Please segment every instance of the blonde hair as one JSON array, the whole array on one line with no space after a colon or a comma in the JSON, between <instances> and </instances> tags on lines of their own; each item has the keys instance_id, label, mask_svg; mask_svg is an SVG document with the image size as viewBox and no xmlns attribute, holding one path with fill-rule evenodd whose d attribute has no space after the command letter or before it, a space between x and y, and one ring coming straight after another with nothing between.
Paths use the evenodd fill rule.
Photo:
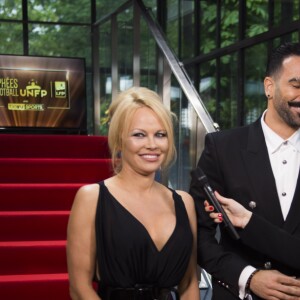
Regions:
<instances>
[{"instance_id":1,"label":"blonde hair","mask_svg":"<svg viewBox=\"0 0 300 300\"><path fill-rule=\"evenodd\" d=\"M161 167L166 169L176 157L176 149L174 143L173 121L174 115L163 104L157 93L145 87L133 87L120 93L112 103L109 108L109 114L110 122L108 134L108 142L111 153L113 166L115 173L119 173L122 168L122 160L119 154L122 152L123 146L122 136L127 133L128 133L132 118L137 109L144 106L150 108L158 117L167 133L169 145L166 157Z\"/></svg>"}]
</instances>

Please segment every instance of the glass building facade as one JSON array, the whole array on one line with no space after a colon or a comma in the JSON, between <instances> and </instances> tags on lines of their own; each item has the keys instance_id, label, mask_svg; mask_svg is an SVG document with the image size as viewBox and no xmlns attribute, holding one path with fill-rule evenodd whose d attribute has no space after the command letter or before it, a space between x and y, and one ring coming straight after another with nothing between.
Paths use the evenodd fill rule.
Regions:
<instances>
[{"instance_id":1,"label":"glass building facade","mask_svg":"<svg viewBox=\"0 0 300 300\"><path fill-rule=\"evenodd\" d=\"M171 0L160 1L150 0L142 2L150 9L157 19L165 34L169 44L185 67L214 121L218 123L221 129L247 124L256 119L265 108L266 104L262 83L268 54L271 48L284 41L299 41L300 9L299 1L293 0ZM42 0L1 0L0 5L0 54L81 57L85 58L87 70L87 82L88 132L94 132L94 117L92 68L93 60L93 26L97 21L114 12L131 1L83 0L62 1ZM110 83L112 72L111 59L113 55L118 55L118 73L120 84L119 89L123 89L133 84L132 68L133 58L133 23L133 6L129 6L115 17L119 27L118 38L118 53L113 52L111 40L111 22L101 25L99 36L99 65L101 69L101 97L104 111L111 99ZM141 40L140 48L141 58L140 63L141 73L140 84L154 89L157 64L157 53L154 40L150 37L146 24L140 22ZM176 93L175 85L172 93ZM103 115L102 123L106 123ZM106 133L104 128L101 132Z\"/></svg>"}]
</instances>

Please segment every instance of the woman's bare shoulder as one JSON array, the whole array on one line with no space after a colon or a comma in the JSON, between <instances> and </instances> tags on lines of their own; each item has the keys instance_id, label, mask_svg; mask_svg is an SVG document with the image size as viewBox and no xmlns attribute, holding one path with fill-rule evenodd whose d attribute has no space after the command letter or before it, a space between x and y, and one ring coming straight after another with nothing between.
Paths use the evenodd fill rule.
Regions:
<instances>
[{"instance_id":1,"label":"woman's bare shoulder","mask_svg":"<svg viewBox=\"0 0 300 300\"><path fill-rule=\"evenodd\" d=\"M98 199L99 191L99 184L95 183L96 184L90 184L84 185L78 189L77 193L76 193L73 206L95 206L96 203Z\"/></svg>"},{"instance_id":2,"label":"woman's bare shoulder","mask_svg":"<svg viewBox=\"0 0 300 300\"><path fill-rule=\"evenodd\" d=\"M177 192L183 199L187 199L187 201L193 201L193 199L190 194L182 190L176 190L176 194Z\"/></svg>"},{"instance_id":3,"label":"woman's bare shoulder","mask_svg":"<svg viewBox=\"0 0 300 300\"><path fill-rule=\"evenodd\" d=\"M99 185L98 183L94 183L92 184L88 184L84 185L79 188L77 193L85 194L88 193L88 194L90 193L94 193L99 191Z\"/></svg>"},{"instance_id":4,"label":"woman's bare shoulder","mask_svg":"<svg viewBox=\"0 0 300 300\"><path fill-rule=\"evenodd\" d=\"M176 193L180 195L186 206L186 207L194 209L194 201L190 194L182 190L176 190Z\"/></svg>"}]
</instances>

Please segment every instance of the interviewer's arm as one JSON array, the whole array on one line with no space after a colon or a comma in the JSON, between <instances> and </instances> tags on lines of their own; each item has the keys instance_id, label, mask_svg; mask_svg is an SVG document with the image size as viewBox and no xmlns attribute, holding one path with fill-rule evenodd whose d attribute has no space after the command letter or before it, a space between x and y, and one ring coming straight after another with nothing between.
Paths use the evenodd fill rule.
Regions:
<instances>
[{"instance_id":1,"label":"interviewer's arm","mask_svg":"<svg viewBox=\"0 0 300 300\"><path fill-rule=\"evenodd\" d=\"M243 228L239 232L242 242L251 248L252 248L296 270L300 270L300 261L299 257L300 249L300 236L293 235L281 228L269 222L262 217L248 210L239 203L232 199L226 198L217 193L214 193L222 205L229 218L235 227ZM219 219L219 215L211 210L208 202L205 202L205 208L206 212L210 213L210 217L217 223L223 222ZM281 249L281 251L273 251L273 249Z\"/></svg>"}]
</instances>

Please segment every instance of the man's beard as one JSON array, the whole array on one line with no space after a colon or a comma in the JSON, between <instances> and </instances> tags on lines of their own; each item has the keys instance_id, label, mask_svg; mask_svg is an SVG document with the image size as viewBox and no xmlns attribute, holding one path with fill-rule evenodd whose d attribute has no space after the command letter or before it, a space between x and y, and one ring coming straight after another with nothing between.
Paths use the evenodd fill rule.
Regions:
<instances>
[{"instance_id":1,"label":"man's beard","mask_svg":"<svg viewBox=\"0 0 300 300\"><path fill-rule=\"evenodd\" d=\"M289 101L287 101L283 99L281 94L278 90L277 92L275 92L273 101L275 110L284 122L290 127L297 130L300 126L300 113L294 114L290 109Z\"/></svg>"}]
</instances>

